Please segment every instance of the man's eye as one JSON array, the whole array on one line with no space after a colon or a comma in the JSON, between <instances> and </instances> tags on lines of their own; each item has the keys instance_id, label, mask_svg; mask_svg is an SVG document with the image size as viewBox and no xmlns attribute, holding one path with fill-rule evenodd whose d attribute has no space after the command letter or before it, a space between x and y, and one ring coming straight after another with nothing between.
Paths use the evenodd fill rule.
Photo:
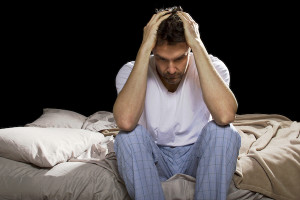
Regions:
<instances>
[{"instance_id":1,"label":"man's eye","mask_svg":"<svg viewBox=\"0 0 300 200\"><path fill-rule=\"evenodd\" d=\"M179 57L181 58L178 58L174 61L179 61L183 59L183 57Z\"/></svg>"}]
</instances>

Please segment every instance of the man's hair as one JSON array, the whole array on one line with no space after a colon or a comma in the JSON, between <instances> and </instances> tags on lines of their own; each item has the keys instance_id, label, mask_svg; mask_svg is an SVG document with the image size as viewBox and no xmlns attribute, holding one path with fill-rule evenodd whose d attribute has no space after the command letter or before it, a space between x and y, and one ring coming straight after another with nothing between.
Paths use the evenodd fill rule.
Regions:
<instances>
[{"instance_id":1,"label":"man's hair","mask_svg":"<svg viewBox=\"0 0 300 200\"><path fill-rule=\"evenodd\" d=\"M171 14L168 18L161 22L160 26L158 27L157 34L157 40L156 45L163 45L166 41L168 45L173 45L180 42L186 42L184 31L183 23L179 16L175 13L178 11L183 11L183 9L179 6L169 7L171 8L161 9L156 9L156 13L164 11L170 11L166 14L171 13Z\"/></svg>"}]
</instances>

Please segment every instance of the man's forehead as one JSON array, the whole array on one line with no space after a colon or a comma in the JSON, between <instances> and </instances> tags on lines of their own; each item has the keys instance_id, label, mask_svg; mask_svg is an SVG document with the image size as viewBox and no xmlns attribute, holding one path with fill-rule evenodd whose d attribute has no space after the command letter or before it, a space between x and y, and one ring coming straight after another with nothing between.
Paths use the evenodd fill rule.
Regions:
<instances>
[{"instance_id":1,"label":"man's forehead","mask_svg":"<svg viewBox=\"0 0 300 200\"><path fill-rule=\"evenodd\" d=\"M170 48L155 48L153 51L154 56L170 60L175 59L181 57L187 56L189 54L190 50L191 49L187 47L185 48L174 49Z\"/></svg>"},{"instance_id":2,"label":"man's forehead","mask_svg":"<svg viewBox=\"0 0 300 200\"><path fill-rule=\"evenodd\" d=\"M161 58L163 58L169 60L176 59L178 58L187 56L189 53L189 51L184 51L186 52L183 52L179 54L180 53L176 54L172 54L168 55L169 54L164 54L154 53L154 56Z\"/></svg>"},{"instance_id":3,"label":"man's forehead","mask_svg":"<svg viewBox=\"0 0 300 200\"><path fill-rule=\"evenodd\" d=\"M188 46L186 42L179 42L173 43L169 43L166 41L160 44L155 46L154 49L158 49L173 48L188 48Z\"/></svg>"}]
</instances>

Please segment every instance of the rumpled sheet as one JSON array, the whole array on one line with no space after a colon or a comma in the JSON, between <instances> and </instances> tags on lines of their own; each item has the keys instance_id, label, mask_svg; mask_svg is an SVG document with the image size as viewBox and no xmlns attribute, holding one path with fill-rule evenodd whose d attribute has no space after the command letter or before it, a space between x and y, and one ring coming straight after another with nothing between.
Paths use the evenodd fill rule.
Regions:
<instances>
[{"instance_id":1,"label":"rumpled sheet","mask_svg":"<svg viewBox=\"0 0 300 200\"><path fill-rule=\"evenodd\" d=\"M82 127L82 129L84 129L97 132L105 130L112 130L117 131L119 130L117 126L112 112L106 111L98 111L87 118Z\"/></svg>"},{"instance_id":2,"label":"rumpled sheet","mask_svg":"<svg viewBox=\"0 0 300 200\"><path fill-rule=\"evenodd\" d=\"M254 191L279 200L300 200L300 140L299 136L300 132L300 123L289 119L281 115L271 114L273 115L261 114L247 114L243 115L237 115L233 124L239 132L241 136L242 142L237 163L236 173L233 178L236 188Z\"/></svg>"}]
</instances>

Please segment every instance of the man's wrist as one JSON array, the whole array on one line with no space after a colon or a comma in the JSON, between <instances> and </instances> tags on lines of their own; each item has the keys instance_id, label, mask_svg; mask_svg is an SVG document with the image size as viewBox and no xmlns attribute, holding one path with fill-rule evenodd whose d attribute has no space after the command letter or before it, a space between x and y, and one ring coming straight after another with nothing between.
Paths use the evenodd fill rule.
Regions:
<instances>
[{"instance_id":1,"label":"man's wrist","mask_svg":"<svg viewBox=\"0 0 300 200\"><path fill-rule=\"evenodd\" d=\"M195 42L190 46L193 51L201 51L204 47L203 43L201 41L197 41Z\"/></svg>"},{"instance_id":2,"label":"man's wrist","mask_svg":"<svg viewBox=\"0 0 300 200\"><path fill-rule=\"evenodd\" d=\"M142 44L139 50L139 54L146 55L150 55L152 50L151 48L144 44Z\"/></svg>"}]
</instances>

